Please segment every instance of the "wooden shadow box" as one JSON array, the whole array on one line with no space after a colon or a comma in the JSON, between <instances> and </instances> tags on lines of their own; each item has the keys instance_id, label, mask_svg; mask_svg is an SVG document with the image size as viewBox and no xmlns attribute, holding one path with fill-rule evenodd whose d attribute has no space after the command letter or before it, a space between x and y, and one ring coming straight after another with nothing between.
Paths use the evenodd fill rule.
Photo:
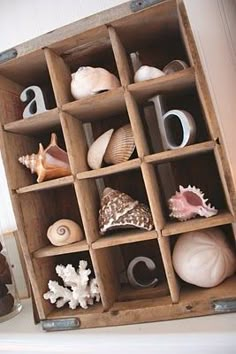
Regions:
<instances>
[{"instance_id":1,"label":"wooden shadow box","mask_svg":"<svg viewBox=\"0 0 236 354\"><path fill-rule=\"evenodd\" d=\"M183 3L169 0L145 8L143 1L136 2L132 1L80 21L21 45L1 55L0 74L0 93L1 149L19 232L19 239L24 255L38 316L45 329L61 327L78 327L82 328L128 324L208 315L235 310L236 286L235 276L230 277L218 286L206 289L188 284L180 280L174 270L172 262L173 246L180 233L218 226L225 231L229 242L235 251L234 237L232 225L235 221L236 195L222 137ZM58 309L42 296L48 289L48 281L56 279L55 266L60 263L78 265L80 259L87 260L98 281L102 301L86 309L71 310L68 306ZM100 188L102 184L125 192L150 206L155 227L152 231L128 230L100 236L98 226L98 213L100 202ZM194 144L177 149L165 151L160 147L157 121L149 99L156 95L166 96L169 109L176 108L185 109L194 115L197 126L197 136ZM136 155L126 162L93 170L87 166L88 136L95 138L108 129L118 127L127 122L131 124L136 146ZM49 143L51 132L56 132L59 140L59 146L67 149L72 175L37 184L35 175L18 162L19 156L37 152L39 141L45 146ZM182 185L195 184L202 189L219 211L217 215L210 218L197 218L182 222L170 219L166 200ZM103 67L118 76L122 85L116 89L78 100L74 100L70 91L71 74L81 66ZM121 274L133 256L150 256L156 262L159 284L156 288L134 289L122 282ZM69 218L79 223L85 234L85 240L67 246L53 247L46 236L48 227L55 221L62 218ZM160 68L175 59L184 60L190 67L155 79L134 83L130 54L139 52L142 63ZM23 105L19 97L21 92L30 85L39 85L46 94L49 104L47 111L27 119L22 118Z\"/></svg>"}]
</instances>

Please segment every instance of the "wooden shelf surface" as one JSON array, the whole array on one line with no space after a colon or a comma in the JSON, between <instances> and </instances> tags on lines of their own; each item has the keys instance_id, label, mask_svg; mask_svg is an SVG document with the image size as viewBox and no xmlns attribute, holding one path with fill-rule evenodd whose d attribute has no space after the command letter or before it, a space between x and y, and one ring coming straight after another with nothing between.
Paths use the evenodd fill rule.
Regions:
<instances>
[{"instance_id":1,"label":"wooden shelf surface","mask_svg":"<svg viewBox=\"0 0 236 354\"><path fill-rule=\"evenodd\" d=\"M169 289L167 283L163 281L160 281L162 282L156 284L158 285L152 288L144 288L136 289L129 287L131 286L126 286L122 287L119 295L117 301L119 302L136 300L147 299L155 298L164 296L169 295Z\"/></svg>"},{"instance_id":2,"label":"wooden shelf surface","mask_svg":"<svg viewBox=\"0 0 236 354\"><path fill-rule=\"evenodd\" d=\"M16 190L17 195L18 194L21 194L31 192L43 190L48 189L57 188L68 185L73 184L74 180L73 176L71 175L69 176L63 177L52 180L39 183L36 183L28 186L22 187Z\"/></svg>"},{"instance_id":3,"label":"wooden shelf surface","mask_svg":"<svg viewBox=\"0 0 236 354\"><path fill-rule=\"evenodd\" d=\"M155 239L157 239L157 235L156 231L142 231L138 229L134 229L136 230L123 231L115 234L105 235L93 243L92 244L92 248L94 249L98 249L106 247L110 247L124 244L128 244L137 242L150 240Z\"/></svg>"},{"instance_id":4,"label":"wooden shelf surface","mask_svg":"<svg viewBox=\"0 0 236 354\"><path fill-rule=\"evenodd\" d=\"M186 146L185 147L172 150L165 151L149 155L144 157L144 161L147 163L161 163L168 162L172 160L176 160L182 158L193 155L197 155L203 153L210 152L208 151L213 151L216 144L214 141L207 141L209 142L204 142L192 145Z\"/></svg>"},{"instance_id":5,"label":"wooden shelf surface","mask_svg":"<svg viewBox=\"0 0 236 354\"><path fill-rule=\"evenodd\" d=\"M4 125L4 130L14 133L21 134L37 135L41 132L47 130L60 126L60 122L59 113L58 107L53 109L49 110L40 114L35 115L30 118L23 119L8 123Z\"/></svg>"},{"instance_id":6,"label":"wooden shelf surface","mask_svg":"<svg viewBox=\"0 0 236 354\"><path fill-rule=\"evenodd\" d=\"M105 167L94 170L92 170L81 172L76 175L79 180L91 178L97 178L117 173L123 172L134 169L139 168L141 164L141 160L138 158L131 160L121 163L118 164Z\"/></svg>"},{"instance_id":7,"label":"wooden shelf surface","mask_svg":"<svg viewBox=\"0 0 236 354\"><path fill-rule=\"evenodd\" d=\"M195 83L195 75L194 68L188 68L181 71L176 72L172 74L166 75L158 78L135 83L128 85L128 89L132 94L140 103L156 95L168 94L169 93L178 92L184 90L188 90L193 87L194 87Z\"/></svg>"},{"instance_id":8,"label":"wooden shelf surface","mask_svg":"<svg viewBox=\"0 0 236 354\"><path fill-rule=\"evenodd\" d=\"M219 211L218 214L212 217L207 218L201 217L196 217L196 218L181 222L182 221L174 221L168 222L165 226L162 231L162 235L165 236L169 236L191 231L218 226L226 224L229 224L235 222L234 217L230 212L224 211Z\"/></svg>"},{"instance_id":9,"label":"wooden shelf surface","mask_svg":"<svg viewBox=\"0 0 236 354\"><path fill-rule=\"evenodd\" d=\"M83 122L86 123L102 119L108 118L112 116L120 114L126 111L125 102L123 94L123 88L121 87L116 89L98 94L78 100L64 104L62 107L63 111L70 114L78 119Z\"/></svg>"},{"instance_id":10,"label":"wooden shelf surface","mask_svg":"<svg viewBox=\"0 0 236 354\"><path fill-rule=\"evenodd\" d=\"M72 253L87 251L89 250L88 244L87 244L86 240L82 240L82 241L67 245L61 246L56 246L50 245L45 247L38 250L33 253L34 258L40 258L53 256L65 254Z\"/></svg>"}]
</instances>

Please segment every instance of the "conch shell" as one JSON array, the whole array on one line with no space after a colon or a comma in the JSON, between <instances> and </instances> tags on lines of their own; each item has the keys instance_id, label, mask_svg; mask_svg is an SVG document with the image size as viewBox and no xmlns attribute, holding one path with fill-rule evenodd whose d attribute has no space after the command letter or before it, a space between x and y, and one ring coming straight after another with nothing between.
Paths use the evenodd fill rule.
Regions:
<instances>
[{"instance_id":1,"label":"conch shell","mask_svg":"<svg viewBox=\"0 0 236 354\"><path fill-rule=\"evenodd\" d=\"M206 204L208 199L203 199L204 195L199 188L194 187L196 186L191 187L190 185L186 188L182 187L184 186L179 186L179 192L177 191L175 195L172 196L169 200L169 207L171 211L170 216L176 218L181 221L184 221L195 217L198 215L206 217L210 217L216 215L218 211L215 207L210 204Z\"/></svg>"},{"instance_id":2,"label":"conch shell","mask_svg":"<svg viewBox=\"0 0 236 354\"><path fill-rule=\"evenodd\" d=\"M84 235L82 230L80 226L75 222L69 219L60 219L50 226L47 231L47 236L51 243L55 246L60 246L70 244L75 242L80 241L84 238Z\"/></svg>"},{"instance_id":3,"label":"conch shell","mask_svg":"<svg viewBox=\"0 0 236 354\"><path fill-rule=\"evenodd\" d=\"M99 220L98 218L100 233L104 234L109 230L121 228L139 228L150 231L154 227L151 213L149 209L146 205L142 204L135 200L134 200L128 195L117 190L108 187L104 189L103 194L101 200L101 207L99 211Z\"/></svg>"},{"instance_id":4,"label":"conch shell","mask_svg":"<svg viewBox=\"0 0 236 354\"><path fill-rule=\"evenodd\" d=\"M160 77L165 75L165 73L157 68L155 67L144 65L137 70L134 76L134 81L135 83Z\"/></svg>"},{"instance_id":5,"label":"conch shell","mask_svg":"<svg viewBox=\"0 0 236 354\"><path fill-rule=\"evenodd\" d=\"M90 147L88 151L87 157L87 161L90 168L94 169L101 168L103 160L108 164L115 164L127 161L131 156L135 148L135 144L131 126L130 124L126 124L115 131L111 129L107 131L97 138Z\"/></svg>"},{"instance_id":6,"label":"conch shell","mask_svg":"<svg viewBox=\"0 0 236 354\"><path fill-rule=\"evenodd\" d=\"M72 96L76 99L79 99L84 97L91 96L103 91L110 90L116 88L120 86L120 82L115 75L111 73L107 70L103 68L95 68L88 66L81 66L77 71L77 72L72 74L71 89Z\"/></svg>"},{"instance_id":7,"label":"conch shell","mask_svg":"<svg viewBox=\"0 0 236 354\"><path fill-rule=\"evenodd\" d=\"M44 150L43 146L40 142L39 146L39 150L37 154L33 154L19 157L18 161L30 169L32 174L35 173L38 175L37 182L41 182L43 181L70 175L71 173L68 157L67 153L57 145L57 137L55 133L51 133L51 139L50 143L46 149Z\"/></svg>"}]
</instances>

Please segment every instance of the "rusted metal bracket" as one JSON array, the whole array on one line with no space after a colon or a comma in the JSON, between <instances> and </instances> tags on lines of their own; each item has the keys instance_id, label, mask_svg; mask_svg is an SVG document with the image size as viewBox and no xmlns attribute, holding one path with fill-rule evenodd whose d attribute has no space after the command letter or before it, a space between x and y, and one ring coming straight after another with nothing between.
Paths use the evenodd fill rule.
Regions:
<instances>
[{"instance_id":1,"label":"rusted metal bracket","mask_svg":"<svg viewBox=\"0 0 236 354\"><path fill-rule=\"evenodd\" d=\"M79 318L65 318L65 319L43 320L41 321L42 329L48 332L56 331L71 330L78 329L80 326L80 322Z\"/></svg>"},{"instance_id":2,"label":"rusted metal bracket","mask_svg":"<svg viewBox=\"0 0 236 354\"><path fill-rule=\"evenodd\" d=\"M155 4L157 4L162 2L165 0L135 0L130 2L130 8L132 12L136 12L151 6Z\"/></svg>"},{"instance_id":3,"label":"rusted metal bracket","mask_svg":"<svg viewBox=\"0 0 236 354\"><path fill-rule=\"evenodd\" d=\"M17 50L15 48L11 48L13 49L10 49L0 53L0 64L7 61L15 58L16 56L17 58Z\"/></svg>"},{"instance_id":4,"label":"rusted metal bracket","mask_svg":"<svg viewBox=\"0 0 236 354\"><path fill-rule=\"evenodd\" d=\"M223 313L228 312L226 313L232 312L236 312L236 298L228 298L230 299L214 300L212 302L212 306L216 313Z\"/></svg>"}]
</instances>

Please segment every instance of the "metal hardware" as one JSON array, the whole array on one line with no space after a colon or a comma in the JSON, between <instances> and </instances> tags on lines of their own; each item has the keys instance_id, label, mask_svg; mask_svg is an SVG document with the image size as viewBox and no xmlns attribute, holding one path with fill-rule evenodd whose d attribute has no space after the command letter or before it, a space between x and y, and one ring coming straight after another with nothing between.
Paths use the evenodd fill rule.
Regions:
<instances>
[{"instance_id":1,"label":"metal hardware","mask_svg":"<svg viewBox=\"0 0 236 354\"><path fill-rule=\"evenodd\" d=\"M17 55L18 54L16 49L15 48L11 48L13 49L10 49L6 51L0 53L0 63L2 63L12 59L16 57Z\"/></svg>"},{"instance_id":2,"label":"metal hardware","mask_svg":"<svg viewBox=\"0 0 236 354\"><path fill-rule=\"evenodd\" d=\"M80 320L77 318L66 318L64 319L47 320L43 320L41 321L42 327L42 329L48 332L57 331L69 330L78 329L80 326Z\"/></svg>"},{"instance_id":3,"label":"metal hardware","mask_svg":"<svg viewBox=\"0 0 236 354\"><path fill-rule=\"evenodd\" d=\"M163 0L135 0L130 2L130 7L131 11L136 12L151 6L155 4L157 4L163 2Z\"/></svg>"},{"instance_id":4,"label":"metal hardware","mask_svg":"<svg viewBox=\"0 0 236 354\"><path fill-rule=\"evenodd\" d=\"M214 300L212 302L212 306L215 311L215 312L219 313L230 312L236 312L236 298L228 298L230 299Z\"/></svg>"}]
</instances>

